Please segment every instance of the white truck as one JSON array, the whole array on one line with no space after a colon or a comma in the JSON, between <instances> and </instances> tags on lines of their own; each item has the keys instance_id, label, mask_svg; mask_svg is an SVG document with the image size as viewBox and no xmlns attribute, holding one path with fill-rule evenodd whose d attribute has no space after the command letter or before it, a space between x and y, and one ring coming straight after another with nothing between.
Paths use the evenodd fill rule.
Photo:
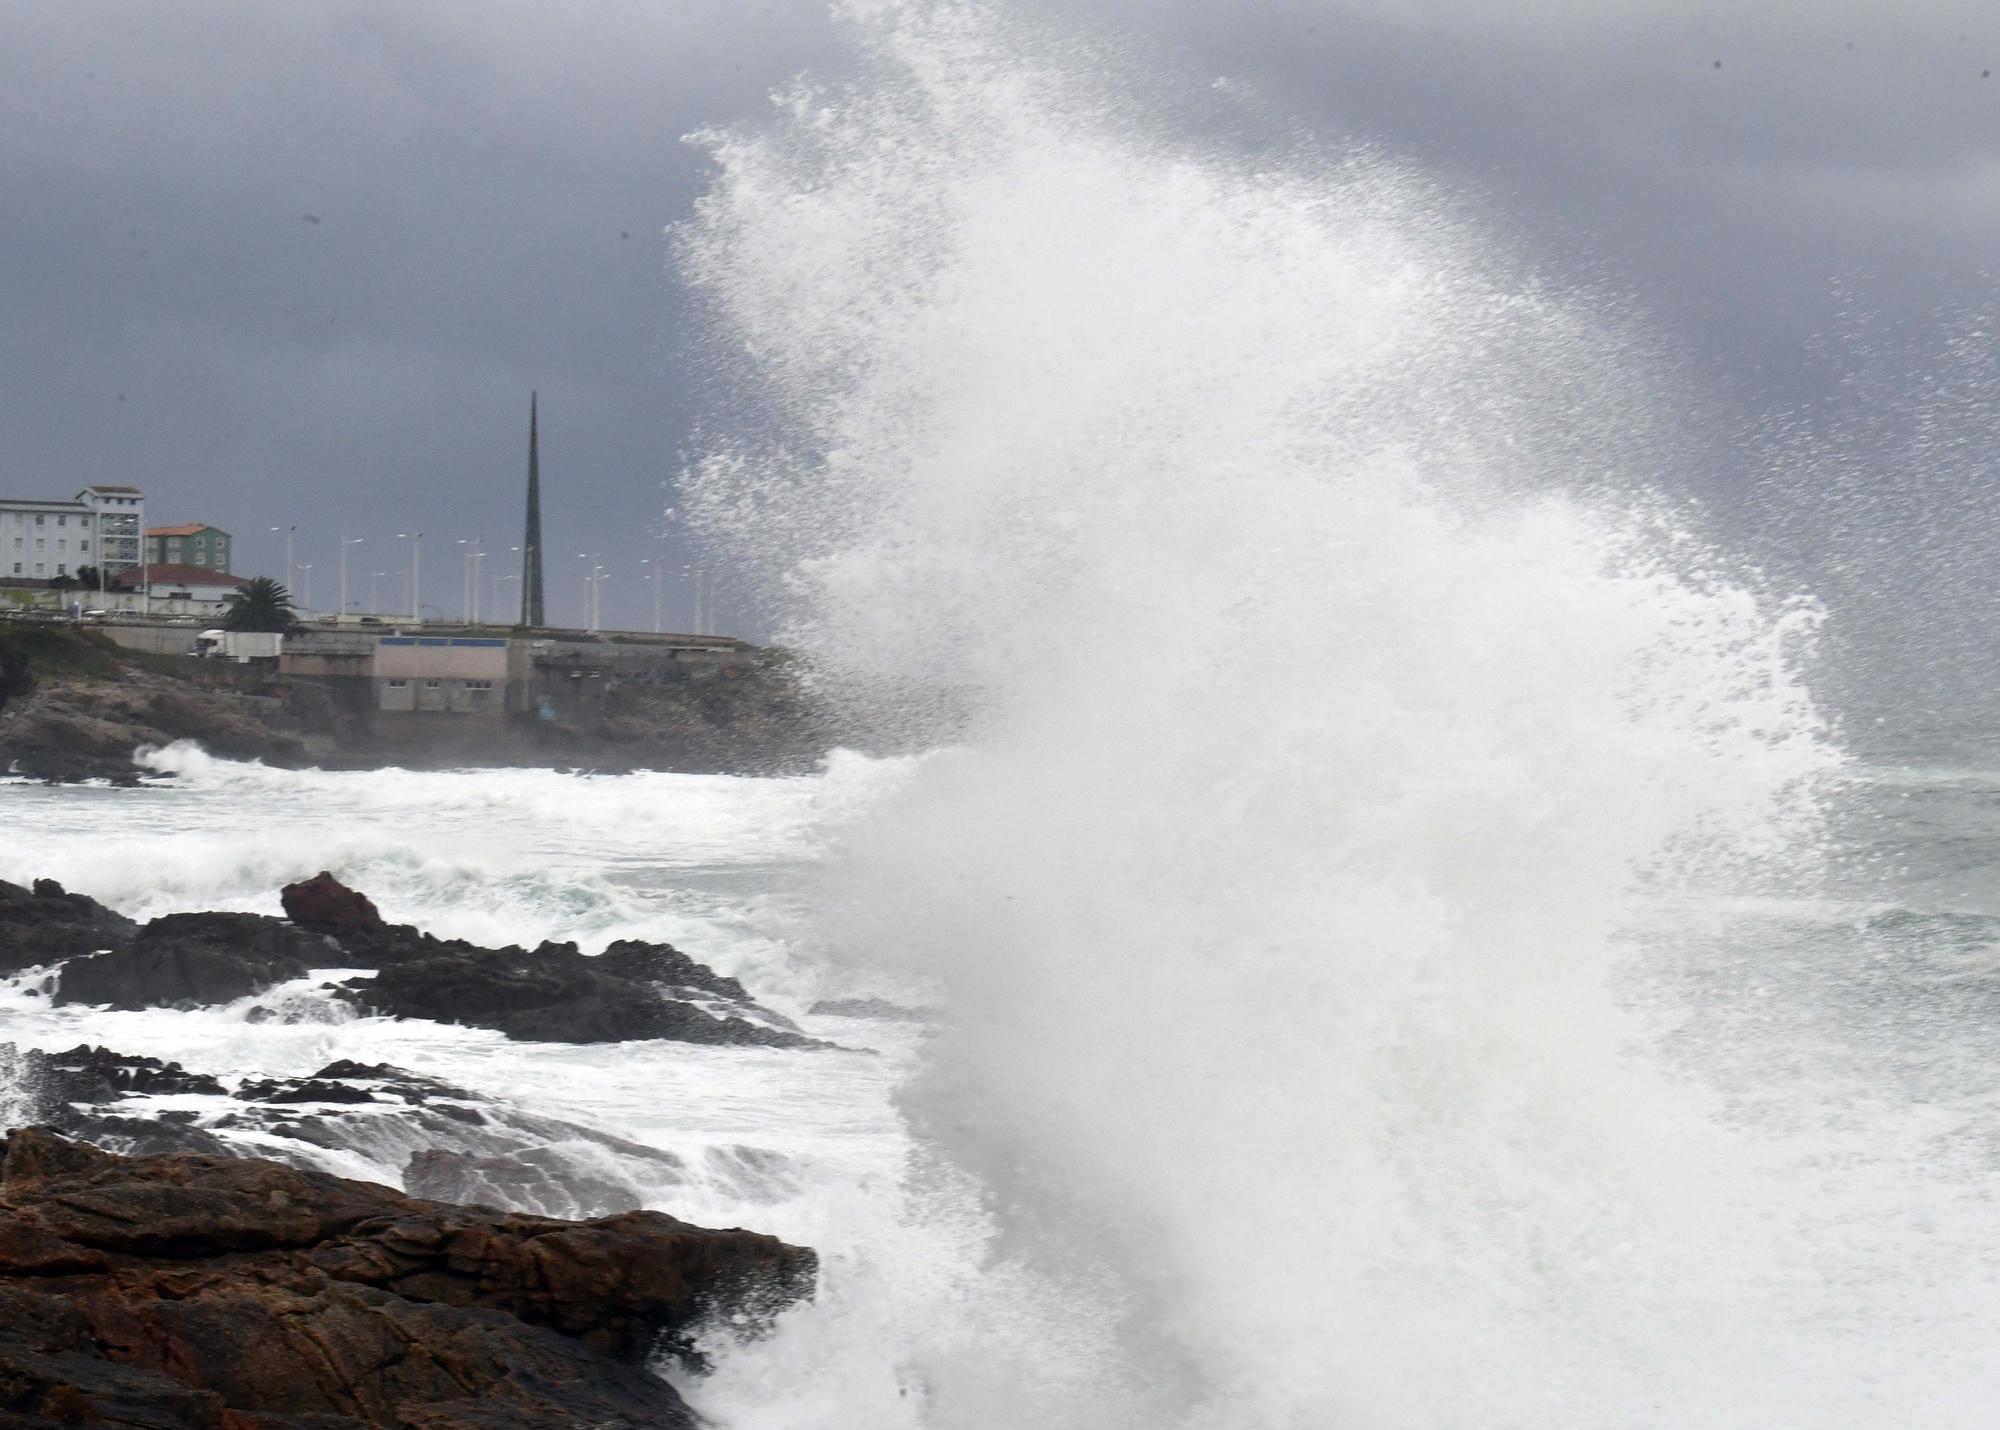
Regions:
<instances>
[{"instance_id":1,"label":"white truck","mask_svg":"<svg viewBox=\"0 0 2000 1430\"><path fill-rule=\"evenodd\" d=\"M197 638L196 653L199 657L231 660L240 663L277 660L282 651L283 634L272 632L245 632L213 629L202 632Z\"/></svg>"}]
</instances>

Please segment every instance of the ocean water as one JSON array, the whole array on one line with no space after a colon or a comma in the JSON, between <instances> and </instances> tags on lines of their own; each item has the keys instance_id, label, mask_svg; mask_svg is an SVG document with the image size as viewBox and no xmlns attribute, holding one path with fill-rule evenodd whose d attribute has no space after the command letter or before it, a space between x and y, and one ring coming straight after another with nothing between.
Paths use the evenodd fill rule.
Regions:
<instances>
[{"instance_id":1,"label":"ocean water","mask_svg":"<svg viewBox=\"0 0 2000 1430\"><path fill-rule=\"evenodd\" d=\"M1232 952L1212 928L1193 952L1142 912L1150 969L1126 989L1038 960L1038 1012L1007 1009L1012 1071L1051 1119L1052 1152L1029 1125L988 1110L983 1024L943 946L966 930L934 928L941 971L929 975L825 944L826 912L857 838L914 796L942 757L892 763L839 754L821 776L778 780L497 771L316 774L227 763L181 747L158 758L176 777L143 790L1 784L0 879L56 876L137 916L204 907L277 911L276 885L325 867L375 894L390 918L495 941L669 937L851 1052L518 1044L480 1030L345 1015L302 987L280 1021L250 1021L251 1004L200 1011L48 1009L29 975L0 987L7 1040L52 1050L92 1041L241 1079L302 1074L336 1057L392 1063L679 1156L680 1173L575 1149L657 1208L705 1222L766 1228L823 1250L823 1293L750 1344L717 1332L718 1370L686 1390L725 1427L1110 1425L1143 1409L1186 1425L1982 1425L1999 1375L1985 1346L2000 1300L2000 1236L1991 1207L2000 1158L2000 1073L1990 1032L2000 1004L2000 736L1935 722L1872 735L1826 790L1817 888L1650 889L1636 896L1589 1001L1539 980L1533 1010L1484 982L1490 1012L1468 1010L1451 990L1385 992L1330 939L1323 974L1302 976L1278 945ZM942 1005L934 1027L807 1015L816 999L863 993ZM1366 1075L1326 1085L1327 1062L1289 1065L1373 1015L1389 1048L1321 1047L1322 1060L1366 1057ZM1300 1356L1283 1387L1221 1381L1237 1331L1276 1369ZM1398 1347L1401 1362L1343 1382L1327 1371L1353 1340ZM1157 1158L1060 1182L1039 1160ZM329 1152L328 1170L396 1183L400 1165ZM1303 1258L1348 1241L1358 1223L1368 1238L1344 1266ZM1117 931L1101 924L1057 959L1084 962ZM1064 1115L1089 1122L1102 1145L1078 1149ZM1121 1218L1102 1214L1106 1182L1127 1199ZM1452 1384L1425 1378L1438 1360L1467 1370ZM1299 1266L1264 1260L1268 1246L1300 1252Z\"/></svg>"},{"instance_id":2,"label":"ocean water","mask_svg":"<svg viewBox=\"0 0 2000 1430\"><path fill-rule=\"evenodd\" d=\"M851 1052L539 1047L432 1025L335 1018L299 989L295 1022L250 1023L241 1009L115 1015L45 1009L18 983L0 1005L16 1043L95 1041L239 1072L302 1072L335 1055L396 1062L675 1152L713 1173L648 1188L650 1205L810 1241L826 1258L819 1295L752 1340L717 1327L695 1403L730 1430L1279 1430L1531 1427L1988 1426L2000 1393L2000 1126L1990 1017L2000 952L2000 748L1982 725L1906 709L1863 721L1815 701L1819 604L1768 582L1670 491L1685 395L1615 307L1549 288L1450 198L1380 156L1305 143L1274 156L1213 140L1093 48L946 0L854 0L855 77L782 95L767 121L706 135L714 181L675 246L732 397L682 498L712 544L839 698L926 754L887 762L839 752L821 775L776 781L518 772L294 774L162 752L173 783L139 791L1 787L0 878L52 875L130 911L274 906L278 883L328 867L403 919L489 941L665 936ZM810 1018L812 1000L856 993L937 1008L929 1026Z\"/></svg>"}]
</instances>

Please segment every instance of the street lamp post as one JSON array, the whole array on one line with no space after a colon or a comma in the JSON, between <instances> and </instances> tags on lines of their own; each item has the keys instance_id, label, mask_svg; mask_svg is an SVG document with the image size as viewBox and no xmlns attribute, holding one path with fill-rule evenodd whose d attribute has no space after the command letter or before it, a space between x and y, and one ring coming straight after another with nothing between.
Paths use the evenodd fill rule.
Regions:
<instances>
[{"instance_id":1,"label":"street lamp post","mask_svg":"<svg viewBox=\"0 0 2000 1430\"><path fill-rule=\"evenodd\" d=\"M519 574L509 576L497 570L493 581L494 591L494 603L497 621L503 620L506 608L502 601L501 587L504 581L509 579L520 580ZM517 547L508 547L508 554L518 556L523 548ZM509 626L516 623L512 621L505 621Z\"/></svg>"},{"instance_id":2,"label":"street lamp post","mask_svg":"<svg viewBox=\"0 0 2000 1430\"><path fill-rule=\"evenodd\" d=\"M481 616L480 582L484 554L481 537L458 539L457 543L467 549L461 553L465 563L463 578L463 608L468 624L478 624Z\"/></svg>"},{"instance_id":3,"label":"street lamp post","mask_svg":"<svg viewBox=\"0 0 2000 1430\"><path fill-rule=\"evenodd\" d=\"M412 556L410 592L410 611L411 619L414 624L421 624L420 587L420 542L422 535L421 530L410 533L398 533L398 539L409 539L412 543Z\"/></svg>"},{"instance_id":4,"label":"street lamp post","mask_svg":"<svg viewBox=\"0 0 2000 1430\"><path fill-rule=\"evenodd\" d=\"M473 589L474 573L472 556L478 545L479 537L457 539L454 543L462 548L460 553L462 561L461 582L461 606L462 620L468 624L473 623L476 600Z\"/></svg>"},{"instance_id":5,"label":"street lamp post","mask_svg":"<svg viewBox=\"0 0 2000 1430\"><path fill-rule=\"evenodd\" d=\"M295 525L289 525L284 527L272 526L269 531L275 533L282 531L285 536L286 560L286 590L290 591L293 584L293 548Z\"/></svg>"},{"instance_id":6,"label":"street lamp post","mask_svg":"<svg viewBox=\"0 0 2000 1430\"><path fill-rule=\"evenodd\" d=\"M662 630L662 611L664 559L648 558L641 558L640 564L649 568L647 574L654 588L653 633L660 634Z\"/></svg>"},{"instance_id":7,"label":"street lamp post","mask_svg":"<svg viewBox=\"0 0 2000 1430\"><path fill-rule=\"evenodd\" d=\"M298 569L304 574L303 591L301 603L309 616L312 612L311 591L311 574L313 567L311 563L300 563Z\"/></svg>"},{"instance_id":8,"label":"street lamp post","mask_svg":"<svg viewBox=\"0 0 2000 1430\"><path fill-rule=\"evenodd\" d=\"M337 623L345 620L348 613L347 554L347 548L354 544L362 544L366 538L350 538L342 537L340 541L340 560L339 564L340 584L340 606L335 618Z\"/></svg>"}]
</instances>

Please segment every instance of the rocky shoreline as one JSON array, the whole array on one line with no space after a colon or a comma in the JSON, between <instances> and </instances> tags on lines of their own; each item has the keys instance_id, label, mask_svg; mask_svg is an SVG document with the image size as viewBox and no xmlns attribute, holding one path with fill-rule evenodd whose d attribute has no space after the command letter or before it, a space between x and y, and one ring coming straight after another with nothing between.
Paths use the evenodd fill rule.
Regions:
<instances>
[{"instance_id":1,"label":"rocky shoreline","mask_svg":"<svg viewBox=\"0 0 2000 1430\"><path fill-rule=\"evenodd\" d=\"M808 697L796 675L771 652L727 680L620 686L591 726L511 718L487 721L438 720L391 738L365 713L348 709L321 683L190 658L147 655L123 649L86 627L0 624L0 774L61 784L97 780L128 786L156 773L135 758L136 752L189 740L216 757L288 768L561 768L620 774L640 770L757 774L810 770L837 739L827 713Z\"/></svg>"},{"instance_id":2,"label":"rocky shoreline","mask_svg":"<svg viewBox=\"0 0 2000 1430\"><path fill-rule=\"evenodd\" d=\"M524 1111L398 1067L336 1060L305 1077L227 1081L210 1071L96 1047L9 1053L8 1134L0 1163L0 1424L266 1430L383 1426L494 1430L562 1425L675 1427L700 1423L652 1365L692 1357L690 1333L709 1315L751 1325L813 1290L814 1253L748 1230L706 1230L639 1207L637 1183L614 1169L634 1165L654 1187L687 1171L679 1155ZM248 1016L288 1017L286 998L332 999L365 1013L461 1022L542 1041L661 1039L798 1051L824 1049L742 988L669 945L626 942L590 958L568 943L490 950L385 921L369 899L324 873L282 890L286 918L240 913L174 914L140 924L50 881L0 887L0 971L55 1002L126 1008L249 1005ZM402 1191L331 1174L343 1156L403 1168ZM785 1172L751 1149L708 1149L766 1181ZM584 1160L551 1151L580 1144L596 1151Z\"/></svg>"}]
</instances>

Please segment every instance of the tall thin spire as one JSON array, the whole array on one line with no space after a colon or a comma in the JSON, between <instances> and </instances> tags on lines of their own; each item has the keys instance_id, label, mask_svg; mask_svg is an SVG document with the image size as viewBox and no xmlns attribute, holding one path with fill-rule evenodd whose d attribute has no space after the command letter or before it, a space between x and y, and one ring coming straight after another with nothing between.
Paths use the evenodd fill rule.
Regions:
<instances>
[{"instance_id":1,"label":"tall thin spire","mask_svg":"<svg viewBox=\"0 0 2000 1430\"><path fill-rule=\"evenodd\" d=\"M523 547L522 600L521 624L536 629L545 625L543 578L543 558L539 484L537 396L531 391L531 405L526 516Z\"/></svg>"}]
</instances>

